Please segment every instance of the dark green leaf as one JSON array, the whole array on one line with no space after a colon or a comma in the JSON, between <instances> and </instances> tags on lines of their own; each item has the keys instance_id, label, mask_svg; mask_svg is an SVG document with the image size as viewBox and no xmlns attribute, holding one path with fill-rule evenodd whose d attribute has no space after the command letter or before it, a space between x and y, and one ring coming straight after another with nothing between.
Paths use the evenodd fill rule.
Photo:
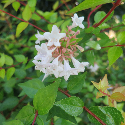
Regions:
<instances>
[{"instance_id":1,"label":"dark green leaf","mask_svg":"<svg viewBox=\"0 0 125 125\"><path fill-rule=\"evenodd\" d=\"M0 125L1 125L3 124L1 123L6 121L6 119L1 113L0 115Z\"/></svg>"},{"instance_id":2,"label":"dark green leaf","mask_svg":"<svg viewBox=\"0 0 125 125\"><path fill-rule=\"evenodd\" d=\"M22 79L26 77L26 71L22 69L16 69L15 72L15 76L18 78Z\"/></svg>"},{"instance_id":3,"label":"dark green leaf","mask_svg":"<svg viewBox=\"0 0 125 125\"><path fill-rule=\"evenodd\" d=\"M55 105L60 107L61 109L65 110L65 112L72 116L77 116L81 114L83 110L84 103L83 102L79 97L74 97L76 96L72 97L74 96L67 98L62 100L55 103Z\"/></svg>"},{"instance_id":4,"label":"dark green leaf","mask_svg":"<svg viewBox=\"0 0 125 125\"><path fill-rule=\"evenodd\" d=\"M47 114L52 107L54 102L55 102L55 99L57 95L58 87L60 83L60 79L57 79L55 82L50 85L47 86L47 87L37 90L39 91L35 94L33 102L35 109L39 111L37 112L41 115Z\"/></svg>"}]
</instances>

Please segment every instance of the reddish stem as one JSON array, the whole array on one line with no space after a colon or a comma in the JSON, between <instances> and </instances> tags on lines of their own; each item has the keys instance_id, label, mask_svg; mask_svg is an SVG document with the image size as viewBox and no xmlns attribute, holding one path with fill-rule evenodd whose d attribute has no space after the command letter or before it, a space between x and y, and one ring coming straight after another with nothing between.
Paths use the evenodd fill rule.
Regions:
<instances>
[{"instance_id":1,"label":"reddish stem","mask_svg":"<svg viewBox=\"0 0 125 125\"><path fill-rule=\"evenodd\" d=\"M70 9L67 4L64 0L61 1L65 4L65 5L70 12Z\"/></svg>"},{"instance_id":2,"label":"reddish stem","mask_svg":"<svg viewBox=\"0 0 125 125\"><path fill-rule=\"evenodd\" d=\"M98 23L92 26L95 28L97 27L109 16L116 7L120 4L121 0L117 0L117 1L110 10L104 18Z\"/></svg>"},{"instance_id":3,"label":"reddish stem","mask_svg":"<svg viewBox=\"0 0 125 125\"><path fill-rule=\"evenodd\" d=\"M109 95L108 94L103 92L103 91L100 90L101 94L102 92L103 94L108 96L109 97L111 96Z\"/></svg>"},{"instance_id":4,"label":"reddish stem","mask_svg":"<svg viewBox=\"0 0 125 125\"><path fill-rule=\"evenodd\" d=\"M27 23L40 30L44 32L47 32L42 29L30 23L29 22L19 18L7 12L5 12L5 11L0 9L0 11L1 11L15 18L17 18L17 19Z\"/></svg>"},{"instance_id":5,"label":"reddish stem","mask_svg":"<svg viewBox=\"0 0 125 125\"><path fill-rule=\"evenodd\" d=\"M89 28L90 24L90 20L89 20L92 13L98 9L98 8L102 6L103 5L98 5L97 7L90 12L87 18L88 27L86 28Z\"/></svg>"},{"instance_id":6,"label":"reddish stem","mask_svg":"<svg viewBox=\"0 0 125 125\"><path fill-rule=\"evenodd\" d=\"M98 121L103 125L106 125L104 122L93 113L86 107L84 105L83 109L85 110L91 115ZM61 90L63 89L58 88L58 90L64 94L69 97L71 97L71 95L70 95L65 91Z\"/></svg>"},{"instance_id":7,"label":"reddish stem","mask_svg":"<svg viewBox=\"0 0 125 125\"><path fill-rule=\"evenodd\" d=\"M54 125L54 121L52 117L51 119L51 123L49 124Z\"/></svg>"},{"instance_id":8,"label":"reddish stem","mask_svg":"<svg viewBox=\"0 0 125 125\"><path fill-rule=\"evenodd\" d=\"M35 122L38 115L38 109L35 114L35 117L33 121L32 125L34 125Z\"/></svg>"},{"instance_id":9,"label":"reddish stem","mask_svg":"<svg viewBox=\"0 0 125 125\"><path fill-rule=\"evenodd\" d=\"M16 106L11 110L10 114L7 115L6 119L10 118L11 115L13 111L15 111L18 106L18 105L28 96L26 95L21 99L20 100Z\"/></svg>"}]
</instances>

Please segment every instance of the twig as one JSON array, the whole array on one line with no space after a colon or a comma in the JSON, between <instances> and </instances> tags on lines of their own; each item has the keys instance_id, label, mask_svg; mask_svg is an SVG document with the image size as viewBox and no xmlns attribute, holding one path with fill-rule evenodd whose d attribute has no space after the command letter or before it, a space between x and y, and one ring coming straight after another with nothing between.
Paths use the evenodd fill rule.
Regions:
<instances>
[{"instance_id":1,"label":"twig","mask_svg":"<svg viewBox=\"0 0 125 125\"><path fill-rule=\"evenodd\" d=\"M32 125L34 125L35 122L38 115L38 109L35 114L35 117L33 121Z\"/></svg>"},{"instance_id":2,"label":"twig","mask_svg":"<svg viewBox=\"0 0 125 125\"><path fill-rule=\"evenodd\" d=\"M65 1L66 0L62 0L62 1L65 5L70 12L70 9Z\"/></svg>"}]
</instances>

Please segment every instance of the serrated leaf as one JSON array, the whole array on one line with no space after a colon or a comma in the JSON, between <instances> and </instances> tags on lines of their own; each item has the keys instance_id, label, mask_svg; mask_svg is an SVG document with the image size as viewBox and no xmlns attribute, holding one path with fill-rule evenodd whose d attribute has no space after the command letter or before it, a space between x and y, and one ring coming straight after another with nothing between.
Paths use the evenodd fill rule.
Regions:
<instances>
[{"instance_id":1,"label":"serrated leaf","mask_svg":"<svg viewBox=\"0 0 125 125\"><path fill-rule=\"evenodd\" d=\"M5 69L1 69L0 72L0 77L4 79L5 75Z\"/></svg>"},{"instance_id":2,"label":"serrated leaf","mask_svg":"<svg viewBox=\"0 0 125 125\"><path fill-rule=\"evenodd\" d=\"M120 57L123 52L122 48L121 47L113 46L115 47L111 47L108 51L108 55L109 65L110 66Z\"/></svg>"},{"instance_id":3,"label":"serrated leaf","mask_svg":"<svg viewBox=\"0 0 125 125\"><path fill-rule=\"evenodd\" d=\"M20 79L22 79L26 77L26 71L23 69L16 69L15 72L15 76Z\"/></svg>"},{"instance_id":4,"label":"serrated leaf","mask_svg":"<svg viewBox=\"0 0 125 125\"><path fill-rule=\"evenodd\" d=\"M77 123L74 116L72 116L68 114L63 110L59 107L54 105L53 107L49 112L47 119L48 120L54 117L55 116L68 120L76 124ZM58 111L58 112L57 113L57 111Z\"/></svg>"},{"instance_id":5,"label":"serrated leaf","mask_svg":"<svg viewBox=\"0 0 125 125\"><path fill-rule=\"evenodd\" d=\"M16 61L21 62L25 61L25 56L23 55L14 55L14 56L16 60Z\"/></svg>"},{"instance_id":6,"label":"serrated leaf","mask_svg":"<svg viewBox=\"0 0 125 125\"><path fill-rule=\"evenodd\" d=\"M79 92L79 90L80 92L83 86L86 75L86 73L82 74L80 74L76 76L73 76L73 80L72 78L68 83L68 84L67 88L69 92L74 94Z\"/></svg>"},{"instance_id":7,"label":"serrated leaf","mask_svg":"<svg viewBox=\"0 0 125 125\"><path fill-rule=\"evenodd\" d=\"M5 55L5 64L8 65L12 65L13 64L13 60L12 57L11 57L7 55Z\"/></svg>"},{"instance_id":8,"label":"serrated leaf","mask_svg":"<svg viewBox=\"0 0 125 125\"><path fill-rule=\"evenodd\" d=\"M36 2L38 1L34 0L28 0L28 5L31 7L35 7L36 6Z\"/></svg>"},{"instance_id":9,"label":"serrated leaf","mask_svg":"<svg viewBox=\"0 0 125 125\"><path fill-rule=\"evenodd\" d=\"M4 65L5 61L5 57L4 53L0 53L1 57L0 58L0 67L2 67Z\"/></svg>"},{"instance_id":10,"label":"serrated leaf","mask_svg":"<svg viewBox=\"0 0 125 125\"><path fill-rule=\"evenodd\" d=\"M55 99L57 95L58 88L60 81L60 79L57 79L55 82L50 85L46 86L45 88L39 89L37 93L36 93L34 97L33 104L36 110L38 110L38 113L41 115L47 114L52 107L54 102L55 102Z\"/></svg>"},{"instance_id":11,"label":"serrated leaf","mask_svg":"<svg viewBox=\"0 0 125 125\"><path fill-rule=\"evenodd\" d=\"M91 113L92 112L98 117L107 125L120 125L121 122L123 122L123 118L121 112L115 108L114 107L110 107L106 106L104 107L98 106L94 106L90 108ZM88 114L88 117L90 121L96 125L101 125L101 123L96 120L92 115Z\"/></svg>"},{"instance_id":12,"label":"serrated leaf","mask_svg":"<svg viewBox=\"0 0 125 125\"><path fill-rule=\"evenodd\" d=\"M32 13L30 8L28 4L25 6L24 12L23 10L22 15L22 16L25 21L28 21L31 17Z\"/></svg>"},{"instance_id":13,"label":"serrated leaf","mask_svg":"<svg viewBox=\"0 0 125 125\"><path fill-rule=\"evenodd\" d=\"M93 41L90 41L86 43L86 45L97 50L100 50L101 48L101 47L97 42Z\"/></svg>"},{"instance_id":14,"label":"serrated leaf","mask_svg":"<svg viewBox=\"0 0 125 125\"><path fill-rule=\"evenodd\" d=\"M2 125L24 125L21 121L17 120L13 120L11 121L5 122L4 121Z\"/></svg>"},{"instance_id":15,"label":"serrated leaf","mask_svg":"<svg viewBox=\"0 0 125 125\"><path fill-rule=\"evenodd\" d=\"M117 42L121 44L125 43L125 31L118 33L117 40Z\"/></svg>"},{"instance_id":16,"label":"serrated leaf","mask_svg":"<svg viewBox=\"0 0 125 125\"><path fill-rule=\"evenodd\" d=\"M26 22L22 22L18 24L17 27L16 32L16 36L18 36L28 25L28 23Z\"/></svg>"},{"instance_id":17,"label":"serrated leaf","mask_svg":"<svg viewBox=\"0 0 125 125\"><path fill-rule=\"evenodd\" d=\"M25 106L19 111L19 112L15 118L16 119L21 120L19 121L23 122L24 125L30 125L33 121L35 115L33 114L35 114L35 110L33 106L29 105Z\"/></svg>"},{"instance_id":18,"label":"serrated leaf","mask_svg":"<svg viewBox=\"0 0 125 125\"><path fill-rule=\"evenodd\" d=\"M81 114L83 110L84 103L83 102L79 97L74 97L76 96L72 97L74 96L67 98L59 101L54 104L54 105L58 106L62 109L66 111L65 112L72 116L77 116Z\"/></svg>"},{"instance_id":19,"label":"serrated leaf","mask_svg":"<svg viewBox=\"0 0 125 125\"><path fill-rule=\"evenodd\" d=\"M10 78L11 78L15 71L15 69L16 68L12 67L8 69L6 74L7 78L8 81Z\"/></svg>"},{"instance_id":20,"label":"serrated leaf","mask_svg":"<svg viewBox=\"0 0 125 125\"><path fill-rule=\"evenodd\" d=\"M15 1L17 0L9 0L7 1L9 2L5 3L4 8L5 8L9 5Z\"/></svg>"},{"instance_id":21,"label":"serrated leaf","mask_svg":"<svg viewBox=\"0 0 125 125\"><path fill-rule=\"evenodd\" d=\"M110 3L114 2L111 0L86 0L84 1L77 6L70 10L67 14L72 13L73 13L83 10L97 6L103 4Z\"/></svg>"},{"instance_id":22,"label":"serrated leaf","mask_svg":"<svg viewBox=\"0 0 125 125\"><path fill-rule=\"evenodd\" d=\"M20 6L20 3L16 1L17 2L13 2L12 5L15 10L15 11L19 11L18 10Z\"/></svg>"},{"instance_id":23,"label":"serrated leaf","mask_svg":"<svg viewBox=\"0 0 125 125\"><path fill-rule=\"evenodd\" d=\"M38 90L45 87L41 80L37 79L33 79L28 81L27 82L18 84L23 90L30 98L33 98L35 94L36 94Z\"/></svg>"}]
</instances>

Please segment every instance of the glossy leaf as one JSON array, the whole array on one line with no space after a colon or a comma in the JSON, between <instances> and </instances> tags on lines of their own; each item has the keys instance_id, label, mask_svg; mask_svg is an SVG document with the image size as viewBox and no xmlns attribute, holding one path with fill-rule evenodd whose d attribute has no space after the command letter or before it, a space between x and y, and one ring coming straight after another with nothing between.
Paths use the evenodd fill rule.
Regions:
<instances>
[{"instance_id":1,"label":"glossy leaf","mask_svg":"<svg viewBox=\"0 0 125 125\"><path fill-rule=\"evenodd\" d=\"M57 79L55 82L50 85L49 85L44 88L39 89L37 93L36 93L34 97L33 104L36 110L38 110L38 113L41 115L47 114L51 108L52 108L53 104L54 103L56 98L59 85L60 81L60 79Z\"/></svg>"},{"instance_id":2,"label":"glossy leaf","mask_svg":"<svg viewBox=\"0 0 125 125\"><path fill-rule=\"evenodd\" d=\"M86 0L84 1L77 6L70 10L67 14L72 13L73 13L83 10L97 6L103 4L110 3L114 2L111 0Z\"/></svg>"},{"instance_id":3,"label":"glossy leaf","mask_svg":"<svg viewBox=\"0 0 125 125\"><path fill-rule=\"evenodd\" d=\"M8 69L6 74L7 76L7 80L9 80L11 78L15 71L15 69L16 68L12 67Z\"/></svg>"},{"instance_id":4,"label":"glossy leaf","mask_svg":"<svg viewBox=\"0 0 125 125\"><path fill-rule=\"evenodd\" d=\"M15 10L15 11L19 11L18 10L20 6L20 3L16 1L17 2L13 2L12 5Z\"/></svg>"},{"instance_id":5,"label":"glossy leaf","mask_svg":"<svg viewBox=\"0 0 125 125\"><path fill-rule=\"evenodd\" d=\"M80 74L76 76L73 76L73 80L72 78L68 83L68 84L67 88L69 92L74 94L77 93L82 89L84 82L86 74L85 72L84 74Z\"/></svg>"},{"instance_id":6,"label":"glossy leaf","mask_svg":"<svg viewBox=\"0 0 125 125\"><path fill-rule=\"evenodd\" d=\"M33 80L28 80L28 81L24 83L20 83L19 85L27 95L31 98L33 98L35 94L36 94L39 89L43 88L43 90L45 86L44 85L41 80L37 79L31 79Z\"/></svg>"},{"instance_id":7,"label":"glossy leaf","mask_svg":"<svg viewBox=\"0 0 125 125\"><path fill-rule=\"evenodd\" d=\"M14 56L16 60L16 61L21 62L25 61L25 56L23 55L14 55Z\"/></svg>"},{"instance_id":8,"label":"glossy leaf","mask_svg":"<svg viewBox=\"0 0 125 125\"><path fill-rule=\"evenodd\" d=\"M5 55L5 64L8 65L12 65L13 64L13 60L12 57L11 57L7 55Z\"/></svg>"},{"instance_id":9,"label":"glossy leaf","mask_svg":"<svg viewBox=\"0 0 125 125\"><path fill-rule=\"evenodd\" d=\"M90 41L86 43L86 45L97 50L100 50L101 48L101 47L97 42L93 41Z\"/></svg>"},{"instance_id":10,"label":"glossy leaf","mask_svg":"<svg viewBox=\"0 0 125 125\"><path fill-rule=\"evenodd\" d=\"M18 24L17 27L16 32L16 36L18 36L28 25L28 23L24 22L22 22Z\"/></svg>"},{"instance_id":11,"label":"glossy leaf","mask_svg":"<svg viewBox=\"0 0 125 125\"><path fill-rule=\"evenodd\" d=\"M11 121L5 122L4 121L2 125L24 125L21 121L17 120L13 120Z\"/></svg>"},{"instance_id":12,"label":"glossy leaf","mask_svg":"<svg viewBox=\"0 0 125 125\"><path fill-rule=\"evenodd\" d=\"M25 21L27 21L31 18L32 12L31 14L31 10L28 4L25 6L25 8L23 12L22 11L22 16Z\"/></svg>"},{"instance_id":13,"label":"glossy leaf","mask_svg":"<svg viewBox=\"0 0 125 125\"><path fill-rule=\"evenodd\" d=\"M74 97L76 96L72 97L74 96L67 98L59 101L55 103L55 105L60 107L61 109L65 110L65 112L72 116L77 116L81 114L83 110L84 103L83 102L79 97Z\"/></svg>"},{"instance_id":14,"label":"glossy leaf","mask_svg":"<svg viewBox=\"0 0 125 125\"><path fill-rule=\"evenodd\" d=\"M5 75L5 69L1 69L0 72L0 77L4 79Z\"/></svg>"},{"instance_id":15,"label":"glossy leaf","mask_svg":"<svg viewBox=\"0 0 125 125\"><path fill-rule=\"evenodd\" d=\"M4 65L5 61L5 57L4 53L0 53L1 57L0 58L0 67L2 67Z\"/></svg>"},{"instance_id":16,"label":"glossy leaf","mask_svg":"<svg viewBox=\"0 0 125 125\"><path fill-rule=\"evenodd\" d=\"M99 106L94 106L90 108L90 112L91 111L98 117L107 125L120 125L120 124L123 120L123 119L122 115L120 111L113 107L109 107L107 106L103 107ZM94 117L89 114L88 113L88 117L91 122L97 125L101 125L102 124L98 122Z\"/></svg>"},{"instance_id":17,"label":"glossy leaf","mask_svg":"<svg viewBox=\"0 0 125 125\"><path fill-rule=\"evenodd\" d=\"M16 119L21 120L19 121L23 122L24 125L30 125L32 123L35 116L35 111L33 106L27 105L28 106L24 106L19 112L15 118Z\"/></svg>"},{"instance_id":18,"label":"glossy leaf","mask_svg":"<svg viewBox=\"0 0 125 125\"><path fill-rule=\"evenodd\" d=\"M109 65L110 66L120 57L123 52L122 48L121 47L113 46L115 47L111 47L108 51L108 55Z\"/></svg>"}]
</instances>

